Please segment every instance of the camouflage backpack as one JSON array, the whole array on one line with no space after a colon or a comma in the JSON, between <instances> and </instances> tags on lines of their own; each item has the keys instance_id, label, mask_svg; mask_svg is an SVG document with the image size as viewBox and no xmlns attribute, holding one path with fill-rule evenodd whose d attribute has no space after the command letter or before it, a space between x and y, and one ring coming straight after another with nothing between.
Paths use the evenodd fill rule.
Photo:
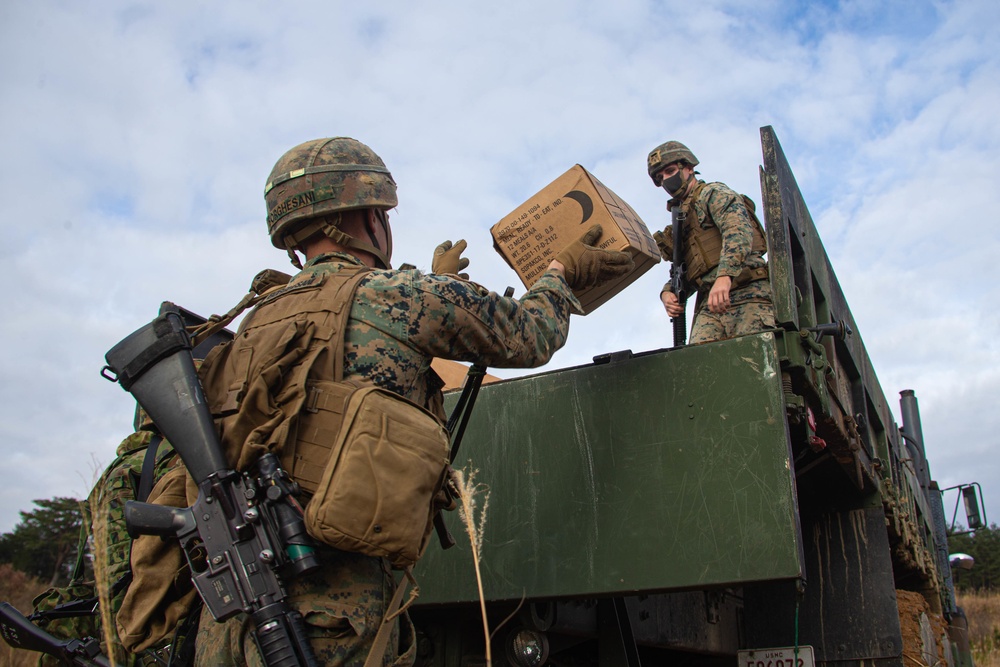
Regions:
<instances>
[{"instance_id":1,"label":"camouflage backpack","mask_svg":"<svg viewBox=\"0 0 1000 667\"><path fill-rule=\"evenodd\" d=\"M33 621L48 632L63 639L93 637L100 639L103 651L118 665L139 665L166 664L169 646L183 644L180 639L193 633L184 623L178 624L174 637L164 638L159 647L136 654L129 653L122 644L115 627L115 620L132 577L130 562L132 542L125 525L124 506L128 500L146 500L153 486L179 459L173 449L155 430L147 427L130 434L118 447L115 460L107 467L85 501L80 503L83 520L76 564L68 587L49 589L34 600ZM94 578L90 581L85 573L88 545L92 546ZM53 657L44 656L39 660L42 665L58 664ZM198 614L187 614L190 619Z\"/></svg>"}]
</instances>

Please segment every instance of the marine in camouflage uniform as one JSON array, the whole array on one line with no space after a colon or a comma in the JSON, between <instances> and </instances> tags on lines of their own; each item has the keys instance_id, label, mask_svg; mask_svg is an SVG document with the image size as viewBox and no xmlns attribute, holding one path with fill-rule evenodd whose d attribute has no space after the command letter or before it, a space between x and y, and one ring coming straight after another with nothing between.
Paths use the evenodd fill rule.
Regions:
<instances>
[{"instance_id":1,"label":"marine in camouflage uniform","mask_svg":"<svg viewBox=\"0 0 1000 667\"><path fill-rule=\"evenodd\" d=\"M365 145L347 137L311 141L291 149L276 164L265 191L272 244L286 250L297 267L301 251L307 260L288 288L325 275L366 270L352 299L344 336L343 380L377 385L403 396L443 418L441 381L430 366L434 357L506 367L534 367L546 363L565 342L571 313L583 313L571 289L592 285L625 273L632 267L628 254L594 248L601 229L593 229L559 256L521 300L503 297L456 275L469 262L460 256L465 242L441 244L435 253L432 276L416 270L390 270L391 236L386 210L396 207L395 184L379 157ZM322 665L363 665L396 586L386 560L320 545L317 551L323 566L290 582L289 603L302 614L313 650ZM242 615L220 625L204 612L196 644L196 665L262 664ZM416 656L412 626L404 614L402 624L396 622L382 665L410 665ZM292 291L277 298L300 300L309 320L323 321L323 310L306 305L309 295ZM254 458L249 440L240 450L226 453L240 467ZM247 316L236 338L254 320L255 310Z\"/></svg>"},{"instance_id":2,"label":"marine in camouflage uniform","mask_svg":"<svg viewBox=\"0 0 1000 667\"><path fill-rule=\"evenodd\" d=\"M100 640L103 652L117 664L129 667L162 664L169 653L171 643L178 639L175 632L194 602L194 590L178 545L153 536L143 536L157 552L156 573L171 572L160 588L154 591L134 581L144 579L144 569L133 570L132 561L141 550L127 533L124 511L126 501L138 499L166 505L185 505L184 495L168 497L162 493L164 479L179 460L171 446L163 440L140 410L140 428L125 438L117 449L115 460L107 467L81 507L83 521L78 560L69 587L61 589L50 589L33 601L35 612L49 611L59 604L102 597L99 616L86 615L62 617L42 624L46 631L62 639L94 637ZM93 538L95 582L84 582L83 560L88 538ZM147 473L151 488L142 488L144 462L150 446L155 446L155 456ZM60 661L42 654L38 665L54 665ZM141 614L140 634L129 633ZM180 574L173 574L167 563L173 564Z\"/></svg>"},{"instance_id":3,"label":"marine in camouflage uniform","mask_svg":"<svg viewBox=\"0 0 1000 667\"><path fill-rule=\"evenodd\" d=\"M656 186L662 186L671 196L667 210L679 205L686 214L683 243L687 273L685 277L689 291L697 291L694 321L689 342L693 344L715 341L758 332L775 326L773 302L765 257L766 245L762 230L746 199L721 182L708 183L695 177L698 159L681 142L669 141L650 152L647 162L648 172ZM673 262L673 230L669 227L654 234L663 258ZM681 316L683 311L669 282L662 288L660 298L671 317Z\"/></svg>"}]
</instances>

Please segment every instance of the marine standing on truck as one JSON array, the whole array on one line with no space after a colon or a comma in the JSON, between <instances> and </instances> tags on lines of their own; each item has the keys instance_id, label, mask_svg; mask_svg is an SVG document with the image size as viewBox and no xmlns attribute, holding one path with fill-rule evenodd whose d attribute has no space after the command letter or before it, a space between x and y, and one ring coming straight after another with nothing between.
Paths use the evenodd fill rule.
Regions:
<instances>
[{"instance_id":1,"label":"marine standing on truck","mask_svg":"<svg viewBox=\"0 0 1000 667\"><path fill-rule=\"evenodd\" d=\"M583 314L572 290L599 284L629 271L633 265L629 254L594 248L601 231L597 225L561 253L520 300L504 297L454 275L467 264L460 256L464 244L442 244L434 255L434 276L414 270L390 270L392 243L387 211L397 206L396 185L380 157L362 142L343 137L313 140L292 148L279 159L265 185L268 229L273 246L286 251L301 273L258 305L243 321L225 363L213 370L211 354L201 373L210 407L220 400L217 387L231 387L229 399L249 404L254 375L276 382L266 393L285 396L297 368L308 362L309 381L353 381L390 390L444 418L440 380L430 365L433 357L505 367L535 367L546 363L565 342L571 313ZM321 664L362 665L371 649L396 585L386 559L319 546L320 569L294 579L289 585L290 603L302 614L313 649ZM198 665L243 664L257 649L245 636L246 624L238 617L221 625L203 616L196 644ZM404 614L402 624L392 619L392 636L378 665L409 665L415 657L412 627ZM252 464L261 442L229 443L222 434L227 457L241 470ZM270 377L260 360L296 357L295 365L283 366ZM275 341L271 349L240 348L241 339ZM345 320L340 347L333 323ZM239 416L256 407L232 404ZM295 465L282 458L282 466L297 476ZM296 252L306 256L302 266Z\"/></svg>"},{"instance_id":2,"label":"marine standing on truck","mask_svg":"<svg viewBox=\"0 0 1000 667\"><path fill-rule=\"evenodd\" d=\"M685 283L690 291L697 290L696 308L690 339L691 344L715 341L758 332L775 326L773 303L765 255L767 247L762 228L752 209L752 202L720 182L707 183L696 178L698 160L684 144L669 140L651 151L647 160L648 173L657 187L662 187L669 193L668 211L679 205L686 214L682 242L685 270ZM668 281L661 291L660 299L670 317L683 316L684 308ZM664 231L654 234L663 258L672 262L674 241L669 225Z\"/></svg>"}]
</instances>

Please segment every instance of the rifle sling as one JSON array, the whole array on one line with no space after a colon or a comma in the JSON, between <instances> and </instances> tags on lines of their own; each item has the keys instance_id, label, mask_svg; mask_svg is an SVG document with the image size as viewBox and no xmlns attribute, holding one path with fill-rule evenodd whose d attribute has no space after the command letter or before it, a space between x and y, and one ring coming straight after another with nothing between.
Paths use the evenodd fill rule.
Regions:
<instances>
[{"instance_id":1,"label":"rifle sling","mask_svg":"<svg viewBox=\"0 0 1000 667\"><path fill-rule=\"evenodd\" d=\"M154 472L156 464L157 452L159 446L163 439L162 435L155 433L151 438L144 456L136 499L140 502L146 502L154 484Z\"/></svg>"}]
</instances>

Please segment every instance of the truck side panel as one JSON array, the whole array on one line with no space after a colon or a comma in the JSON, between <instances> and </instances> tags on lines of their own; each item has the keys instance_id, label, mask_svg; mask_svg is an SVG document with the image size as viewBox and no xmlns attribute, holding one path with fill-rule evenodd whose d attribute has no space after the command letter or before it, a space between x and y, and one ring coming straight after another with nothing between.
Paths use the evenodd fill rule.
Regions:
<instances>
[{"instance_id":1,"label":"truck side panel","mask_svg":"<svg viewBox=\"0 0 1000 667\"><path fill-rule=\"evenodd\" d=\"M493 600L517 600L527 591L530 598L585 596L699 588L742 582L796 578L803 572L795 493L774 334L767 333L726 342L655 353L488 385L482 389L459 456L458 468L471 460L479 471L476 480L490 489L482 556L486 598ZM469 602L478 599L467 538L461 535L456 516L448 519L460 545L446 552L433 543L418 568L423 603Z\"/></svg>"},{"instance_id":2,"label":"truck side panel","mask_svg":"<svg viewBox=\"0 0 1000 667\"><path fill-rule=\"evenodd\" d=\"M843 511L832 509L802 517L806 557L808 583L800 597L787 583L745 586L744 592L748 646L791 646L797 643L813 646L817 660L829 665L873 663L883 665L899 665L902 648L890 548L885 528L885 518L882 506L878 505Z\"/></svg>"}]
</instances>

